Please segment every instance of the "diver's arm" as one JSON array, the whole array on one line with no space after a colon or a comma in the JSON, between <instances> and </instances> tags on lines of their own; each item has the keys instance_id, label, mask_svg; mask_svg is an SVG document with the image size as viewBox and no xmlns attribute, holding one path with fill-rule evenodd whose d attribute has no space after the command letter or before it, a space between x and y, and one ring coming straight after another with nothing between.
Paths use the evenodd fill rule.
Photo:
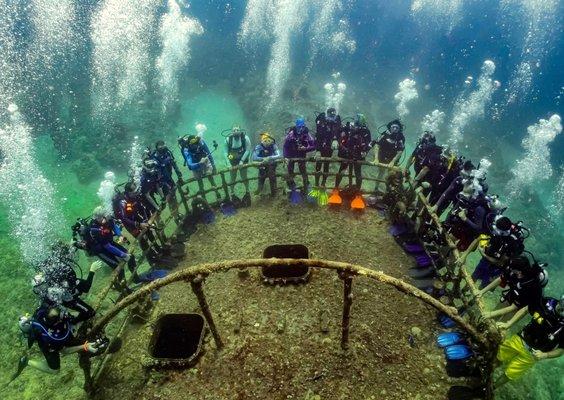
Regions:
<instances>
[{"instance_id":1,"label":"diver's arm","mask_svg":"<svg viewBox=\"0 0 564 400\"><path fill-rule=\"evenodd\" d=\"M245 137L245 151L242 157L241 162L242 164L243 160L247 160L250 156L251 148L251 142L248 136L246 134Z\"/></svg>"},{"instance_id":2,"label":"diver's arm","mask_svg":"<svg viewBox=\"0 0 564 400\"><path fill-rule=\"evenodd\" d=\"M282 155L277 145L275 143L273 146L273 155L271 156L270 157L271 160L276 160L282 158Z\"/></svg>"},{"instance_id":3,"label":"diver's arm","mask_svg":"<svg viewBox=\"0 0 564 400\"><path fill-rule=\"evenodd\" d=\"M77 289L81 294L88 293L92 285L95 272L91 270L90 270L86 279L79 279L79 281L77 285Z\"/></svg>"},{"instance_id":4,"label":"diver's arm","mask_svg":"<svg viewBox=\"0 0 564 400\"><path fill-rule=\"evenodd\" d=\"M485 253L485 249L484 249L481 247L478 248L478 249L480 253L486 260L492 264L497 265L501 264L500 263L500 260L489 256Z\"/></svg>"},{"instance_id":5,"label":"diver's arm","mask_svg":"<svg viewBox=\"0 0 564 400\"><path fill-rule=\"evenodd\" d=\"M450 184L447 189L443 192L437 201L434 206L436 209L440 208L443 203L445 200L455 189L458 184L458 180L456 177Z\"/></svg>"},{"instance_id":6,"label":"diver's arm","mask_svg":"<svg viewBox=\"0 0 564 400\"><path fill-rule=\"evenodd\" d=\"M480 297L484 295L486 293L493 290L500 285L501 281L501 277L498 277L494 280L484 288L478 292L478 297Z\"/></svg>"},{"instance_id":7,"label":"diver's arm","mask_svg":"<svg viewBox=\"0 0 564 400\"><path fill-rule=\"evenodd\" d=\"M209 149L209 148L205 142L202 142L203 144L204 151L213 169L215 169L215 164L214 159L210 150Z\"/></svg>"},{"instance_id":8,"label":"diver's arm","mask_svg":"<svg viewBox=\"0 0 564 400\"><path fill-rule=\"evenodd\" d=\"M479 206L478 208L477 206L474 216L474 220L473 220L469 218L464 219L464 222L472 229L477 232L481 232L483 228L483 224L485 216L485 210L483 207Z\"/></svg>"},{"instance_id":9,"label":"diver's arm","mask_svg":"<svg viewBox=\"0 0 564 400\"><path fill-rule=\"evenodd\" d=\"M392 160L389 164L391 166L397 165L396 164L401 155L403 150L399 150L396 154Z\"/></svg>"},{"instance_id":10,"label":"diver's arm","mask_svg":"<svg viewBox=\"0 0 564 400\"><path fill-rule=\"evenodd\" d=\"M149 203L155 210L159 210L159 206L150 194L149 192L145 193L144 196L145 198Z\"/></svg>"},{"instance_id":11,"label":"diver's arm","mask_svg":"<svg viewBox=\"0 0 564 400\"><path fill-rule=\"evenodd\" d=\"M547 352L538 352L534 353L536 359L548 359L557 358L563 355L564 355L564 349L560 348Z\"/></svg>"},{"instance_id":12,"label":"diver's arm","mask_svg":"<svg viewBox=\"0 0 564 400\"><path fill-rule=\"evenodd\" d=\"M520 320L526 315L528 314L528 307L523 307L517 311L509 321L497 323L497 326L502 329L507 329L511 328L514 324Z\"/></svg>"},{"instance_id":13,"label":"diver's arm","mask_svg":"<svg viewBox=\"0 0 564 400\"><path fill-rule=\"evenodd\" d=\"M426 166L424 166L419 173L414 179L414 180L415 185L419 185L418 184L427 174L430 170L430 168Z\"/></svg>"},{"instance_id":14,"label":"diver's arm","mask_svg":"<svg viewBox=\"0 0 564 400\"><path fill-rule=\"evenodd\" d=\"M224 142L223 150L225 162L226 162L226 166L231 166L231 163L229 157L229 138L226 138Z\"/></svg>"},{"instance_id":15,"label":"diver's arm","mask_svg":"<svg viewBox=\"0 0 564 400\"><path fill-rule=\"evenodd\" d=\"M114 255L120 258L126 258L128 255L128 253L123 251L117 247L116 247L111 243L113 242L110 242L103 245L103 248L113 255Z\"/></svg>"},{"instance_id":16,"label":"diver's arm","mask_svg":"<svg viewBox=\"0 0 564 400\"><path fill-rule=\"evenodd\" d=\"M252 156L252 161L261 162L264 160L264 157L262 157L259 155L260 151L260 145L257 145L254 150Z\"/></svg>"}]
</instances>

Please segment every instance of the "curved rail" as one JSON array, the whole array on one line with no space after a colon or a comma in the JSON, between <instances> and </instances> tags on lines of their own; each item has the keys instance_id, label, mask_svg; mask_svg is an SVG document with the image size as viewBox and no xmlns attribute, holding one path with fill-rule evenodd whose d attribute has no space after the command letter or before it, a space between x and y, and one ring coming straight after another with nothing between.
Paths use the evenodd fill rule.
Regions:
<instances>
[{"instance_id":1,"label":"curved rail","mask_svg":"<svg viewBox=\"0 0 564 400\"><path fill-rule=\"evenodd\" d=\"M239 260L197 265L177 271L162 279L156 280L124 298L109 310L105 314L101 319L97 321L88 334L93 336L101 332L108 323L124 309L148 295L153 291L179 281L191 281L196 278L219 272L224 272L235 268L239 269L253 267L302 265L315 268L328 269L345 273L351 276L363 276L392 286L403 293L410 295L424 302L447 315L466 331L482 346L488 347L489 342L487 338L458 314L456 308L447 306L419 289L399 279L385 274L381 271L372 270L358 265L347 263L324 260L298 259L253 259L249 260Z\"/></svg>"}]
</instances>

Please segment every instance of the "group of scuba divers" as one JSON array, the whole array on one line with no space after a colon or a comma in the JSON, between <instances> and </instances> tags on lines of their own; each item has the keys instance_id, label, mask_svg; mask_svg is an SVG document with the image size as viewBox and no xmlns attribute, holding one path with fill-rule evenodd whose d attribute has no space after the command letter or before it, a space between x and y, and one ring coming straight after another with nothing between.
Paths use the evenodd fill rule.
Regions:
<instances>
[{"instance_id":1,"label":"group of scuba divers","mask_svg":"<svg viewBox=\"0 0 564 400\"><path fill-rule=\"evenodd\" d=\"M529 313L532 318L519 333L506 338L499 347L497 359L505 367L504 372L496 382L496 388L520 377L538 360L560 357L564 352L564 295L558 298L545 295L544 289L548 282L547 264L538 262L532 254L525 249L525 241L530 232L521 221L515 222L503 214L507 210L496 195L489 195L484 171L469 160L457 156L437 143L432 132L425 132L420 138L403 172L390 173L387 179L387 192L384 197L392 209L401 208L404 212L396 212L396 232L398 236L405 234L406 202L398 193L403 190L402 176L409 176L412 165L415 175L412 183L427 196L432 212L442 219L442 225L447 231L460 251L464 262L468 254L478 248L481 258L472 275L473 280L479 284L478 298L498 287L503 288L500 302L502 307L485 314L485 318L496 318L515 312L509 320L496 322L504 332ZM445 332L437 337L438 346L445 348L447 359L455 361L468 359L473 354L460 332ZM429 251L445 244L432 220L432 215L427 215L421 223L418 236ZM412 276L435 276L435 266L427 267L429 260L425 256L421 258L422 263ZM443 315L441 320L444 327L453 327L454 323ZM404 245L406 251L418 251L417 245ZM451 398L466 398L459 394Z\"/></svg>"},{"instance_id":2,"label":"group of scuba divers","mask_svg":"<svg viewBox=\"0 0 564 400\"><path fill-rule=\"evenodd\" d=\"M414 183L427 195L433 210L439 217L449 210L443 225L457 241L460 250L465 250L480 237L481 260L473 274L473 279L481 281L481 295L499 286L504 288L502 299L508 306L488 315L494 317L517 311L510 321L498 323L505 330L529 312L533 319L520 333L505 340L500 347L498 357L507 367L500 384L519 377L539 359L558 357L564 352L564 296L558 300L543 294L547 281L546 264L539 263L525 249L524 243L529 231L520 223L515 223L506 217L497 196L489 196L484 174L468 160L455 156L437 143L432 132L424 132L403 171L398 166L405 149L404 125L397 119L385 124L386 129L373 140L364 115L358 113L352 121L344 123L333 107L316 115L315 134L310 133L304 118L298 118L294 126L287 128L282 150L278 148L274 137L266 132L259 134L259 143L253 148L248 134L236 126L229 130L223 145L223 157L230 168L231 180L229 199L222 199L214 178L217 169L213 154L219 146L214 140L212 151L202 137L196 134L183 136L178 141L184 164L196 179L201 194L192 201L191 216L179 215L175 185L184 183L182 173L171 150L160 140L143 154L138 182L132 177L121 190L117 186L111 209L96 207L91 218L79 220L73 227L73 243L54 245L52 252L37 268L39 272L33 279L33 288L41 304L33 315L20 317L20 328L28 338L29 347L36 342L44 356L44 361L21 357L15 378L28 365L45 372L56 373L60 368L60 354L83 352L94 355L119 349L119 345L102 336L92 343L80 339L81 329L95 314L94 309L80 298L89 291L96 271L104 264L115 270L120 263L127 264L133 284L141 284L164 276L161 270L152 269L174 254L171 245L158 236L158 228L150 220L156 211L168 205L173 217L181 224L192 216L198 222L209 222L209 206L204 195L204 180L208 180L224 214L230 215L229 204L249 205L251 200L246 164L257 163L258 187L255 194L261 194L268 178L271 197L277 194L276 167L284 158L287 162L287 181L290 201L295 204L306 196L321 205L342 205L340 186L343 178L348 172L349 188L357 192L353 202L362 202L362 165L371 149L375 149L375 163L398 167L387 172L381 167L377 176L387 184L382 198L395 222L406 216L413 199L407 200L406 179L412 166L415 172ZM151 269L148 273L138 274L136 258L123 245L127 240L122 233L123 228L136 238ZM87 277L77 276L77 253L79 249L98 260L92 263ZM330 162L336 151L340 164L330 196L326 191ZM307 153L316 152L314 187L310 186L306 166ZM116 287L126 294L131 292L122 269L118 276ZM244 185L244 194L240 199L235 192L235 181ZM433 240L432 223L424 222L429 231L421 237ZM300 191L296 183L296 165L304 183ZM454 335L442 340L456 342ZM239 172L242 181L236 180Z\"/></svg>"}]
</instances>

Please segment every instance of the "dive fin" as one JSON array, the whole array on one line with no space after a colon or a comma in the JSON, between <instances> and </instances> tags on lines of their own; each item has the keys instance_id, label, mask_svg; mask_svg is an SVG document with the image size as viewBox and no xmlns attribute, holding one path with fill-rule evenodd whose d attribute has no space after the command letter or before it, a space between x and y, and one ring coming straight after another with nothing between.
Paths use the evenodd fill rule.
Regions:
<instances>
[{"instance_id":1,"label":"dive fin","mask_svg":"<svg viewBox=\"0 0 564 400\"><path fill-rule=\"evenodd\" d=\"M465 386L452 386L449 390L447 398L450 400L464 400L483 399L485 394L483 388L473 388Z\"/></svg>"},{"instance_id":2,"label":"dive fin","mask_svg":"<svg viewBox=\"0 0 564 400\"><path fill-rule=\"evenodd\" d=\"M467 359L473 356L473 352L467 345L463 344L457 344L444 348L446 358L450 361L463 360Z\"/></svg>"},{"instance_id":3,"label":"dive fin","mask_svg":"<svg viewBox=\"0 0 564 400\"><path fill-rule=\"evenodd\" d=\"M334 189L331 195L328 199L328 204L334 206L338 206L342 205L343 201L338 189Z\"/></svg>"},{"instance_id":4,"label":"dive fin","mask_svg":"<svg viewBox=\"0 0 564 400\"><path fill-rule=\"evenodd\" d=\"M363 211L366 207L365 201L364 200L361 194L357 194L351 202L351 209L355 211Z\"/></svg>"},{"instance_id":5,"label":"dive fin","mask_svg":"<svg viewBox=\"0 0 564 400\"><path fill-rule=\"evenodd\" d=\"M168 275L168 271L160 269L156 269L158 270L153 270L139 275L138 277L138 281L141 282L147 282L145 283L151 282L157 279L161 279L167 276Z\"/></svg>"},{"instance_id":6,"label":"dive fin","mask_svg":"<svg viewBox=\"0 0 564 400\"><path fill-rule=\"evenodd\" d=\"M290 203L293 205L297 205L301 203L303 199L302 198L302 194L297 189L293 188L290 193L289 200L290 198Z\"/></svg>"},{"instance_id":7,"label":"dive fin","mask_svg":"<svg viewBox=\"0 0 564 400\"><path fill-rule=\"evenodd\" d=\"M420 279L434 277L436 273L434 267L430 266L431 267L421 268L410 268L408 272L409 276L412 278L416 279Z\"/></svg>"},{"instance_id":8,"label":"dive fin","mask_svg":"<svg viewBox=\"0 0 564 400\"><path fill-rule=\"evenodd\" d=\"M319 206L326 206L328 203L328 199L329 197L325 189L320 189L319 192L317 200Z\"/></svg>"},{"instance_id":9,"label":"dive fin","mask_svg":"<svg viewBox=\"0 0 564 400\"><path fill-rule=\"evenodd\" d=\"M437 336L436 342L439 347L443 348L464 342L465 339L463 335L459 332L443 332Z\"/></svg>"},{"instance_id":10,"label":"dive fin","mask_svg":"<svg viewBox=\"0 0 564 400\"><path fill-rule=\"evenodd\" d=\"M220 209L223 215L227 217L232 216L234 216L237 212L236 208L233 202L229 201L225 201L220 205Z\"/></svg>"},{"instance_id":11,"label":"dive fin","mask_svg":"<svg viewBox=\"0 0 564 400\"><path fill-rule=\"evenodd\" d=\"M317 203L320 192L318 188L314 187L311 191L308 192L307 197L307 201L310 203Z\"/></svg>"}]
</instances>

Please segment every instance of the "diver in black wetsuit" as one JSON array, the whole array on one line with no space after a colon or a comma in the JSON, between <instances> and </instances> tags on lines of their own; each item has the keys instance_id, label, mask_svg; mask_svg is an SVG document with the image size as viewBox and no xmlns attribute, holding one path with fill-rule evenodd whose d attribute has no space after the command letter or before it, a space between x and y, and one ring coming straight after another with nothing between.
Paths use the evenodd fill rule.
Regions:
<instances>
[{"instance_id":1,"label":"diver in black wetsuit","mask_svg":"<svg viewBox=\"0 0 564 400\"><path fill-rule=\"evenodd\" d=\"M320 113L316 119L316 133L315 137L316 149L320 157L328 158L332 157L334 148L338 146L338 144L334 143L340 137L342 129L342 124L340 115L337 114L335 108L328 108L326 113ZM321 177L321 186L325 187L329 171L330 162L326 161L316 161L315 168L316 173L315 178L315 186L319 187Z\"/></svg>"},{"instance_id":2,"label":"diver in black wetsuit","mask_svg":"<svg viewBox=\"0 0 564 400\"><path fill-rule=\"evenodd\" d=\"M353 125L347 124L342 131L339 143L339 157L349 160L351 162L345 161L341 162L336 178L335 187L334 192L338 190L340 184L343 176L343 172L347 169L350 177L354 170L355 180L355 189L360 192L362 184L362 165L353 161L363 161L371 147L371 133L367 126L366 117L362 114L357 114Z\"/></svg>"},{"instance_id":3,"label":"diver in black wetsuit","mask_svg":"<svg viewBox=\"0 0 564 400\"><path fill-rule=\"evenodd\" d=\"M404 128L403 124L397 119L387 123L387 129L378 139L371 142L371 147L375 147L375 162L388 165L395 165L405 148L405 138L403 130ZM387 170L379 167L376 179L385 180ZM376 182L375 192L379 190L380 182Z\"/></svg>"},{"instance_id":4,"label":"diver in black wetsuit","mask_svg":"<svg viewBox=\"0 0 564 400\"><path fill-rule=\"evenodd\" d=\"M176 184L173 178L173 169L177 176L179 184L183 184L182 174L171 151L168 148L162 140L158 140L155 145L155 150L150 154L149 158L157 162L159 170L159 178L158 183L163 194L166 198L172 214L177 222L181 217L178 212L178 205L175 192Z\"/></svg>"},{"instance_id":5,"label":"diver in black wetsuit","mask_svg":"<svg viewBox=\"0 0 564 400\"><path fill-rule=\"evenodd\" d=\"M30 359L26 356L21 357L19 361L18 369L12 380L16 378L23 370L28 365L43 372L54 374L58 373L60 369L60 353L64 355L81 352L85 352L93 354L99 354L105 350L109 342L106 338L102 338L92 343L77 338L73 332L74 318L67 313L62 308L43 305L34 312L33 317L25 316L20 317L19 324L21 331L27 336L29 349L36 341L45 358L44 361Z\"/></svg>"}]
</instances>

